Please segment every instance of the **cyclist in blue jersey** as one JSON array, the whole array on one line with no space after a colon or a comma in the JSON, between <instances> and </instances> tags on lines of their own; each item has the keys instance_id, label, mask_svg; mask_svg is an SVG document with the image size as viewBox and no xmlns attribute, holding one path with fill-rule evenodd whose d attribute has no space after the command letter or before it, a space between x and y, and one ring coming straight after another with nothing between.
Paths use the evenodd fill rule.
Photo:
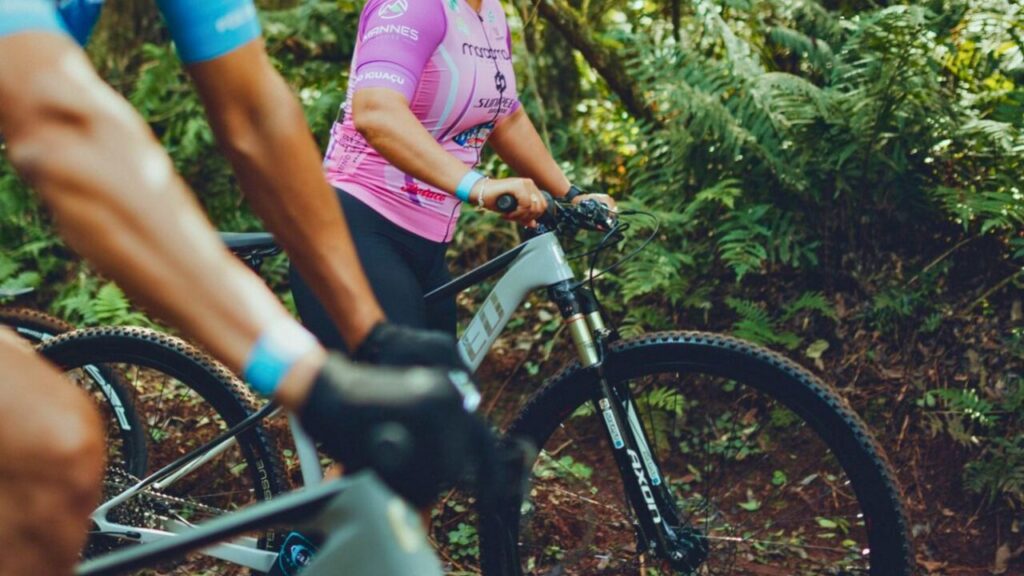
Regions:
<instances>
[{"instance_id":1,"label":"cyclist in blue jersey","mask_svg":"<svg viewBox=\"0 0 1024 576\"><path fill-rule=\"evenodd\" d=\"M120 96L98 78L76 41L85 41L100 12L102 0L0 0L0 131L6 136L10 162L48 205L65 240L141 304L198 341L261 392L297 413L310 432L342 461L365 462L362 443L338 441L358 433L329 415L345 411L366 425L390 417L416 428L415 443L437 450L418 472L420 485L435 486L454 475L470 442L447 442L468 433L470 419L445 371L416 371L417 386L405 389L401 373L355 371L340 357L330 356L288 313L261 281L228 253L144 122ZM350 348L363 358L405 364L459 364L452 338L389 327L366 282L335 199L321 174L318 153L298 103L265 54L253 0L157 0L177 48L203 100L216 135L234 167L247 198L314 287ZM68 574L84 539L87 519L99 495L103 448L100 428L88 400L10 336L0 334L0 541L5 545L0 574ZM429 499L393 481L392 486L413 499ZM374 379L354 397L351 390Z\"/></svg>"}]
</instances>

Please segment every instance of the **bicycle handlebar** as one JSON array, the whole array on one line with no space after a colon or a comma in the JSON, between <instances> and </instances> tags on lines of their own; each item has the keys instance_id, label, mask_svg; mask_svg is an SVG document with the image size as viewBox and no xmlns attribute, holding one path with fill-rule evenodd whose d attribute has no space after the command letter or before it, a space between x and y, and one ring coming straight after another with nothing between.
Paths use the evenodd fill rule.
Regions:
<instances>
[{"instance_id":1,"label":"bicycle handlebar","mask_svg":"<svg viewBox=\"0 0 1024 576\"><path fill-rule=\"evenodd\" d=\"M538 218L539 223L552 230L556 230L562 225L567 225L571 228L581 228L594 231L605 232L614 227L617 217L605 204L591 199L584 200L575 205L553 198L547 191L541 191L547 201L548 209L545 214ZM497 211L506 214L514 212L518 207L518 202L515 196L511 194L502 194L495 203Z\"/></svg>"}]
</instances>

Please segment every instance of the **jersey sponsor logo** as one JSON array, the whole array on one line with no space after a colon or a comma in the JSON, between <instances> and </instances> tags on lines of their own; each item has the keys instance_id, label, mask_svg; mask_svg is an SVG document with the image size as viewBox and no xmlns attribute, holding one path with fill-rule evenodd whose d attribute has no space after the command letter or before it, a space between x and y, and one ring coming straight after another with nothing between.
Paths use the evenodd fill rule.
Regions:
<instances>
[{"instance_id":1,"label":"jersey sponsor logo","mask_svg":"<svg viewBox=\"0 0 1024 576\"><path fill-rule=\"evenodd\" d=\"M407 11L409 7L408 0L393 0L395 1L385 3L378 11L378 16L384 19L393 19L403 16Z\"/></svg>"},{"instance_id":2,"label":"jersey sponsor logo","mask_svg":"<svg viewBox=\"0 0 1024 576\"><path fill-rule=\"evenodd\" d=\"M457 144L463 147L468 148L478 149L483 147L495 125L494 121L488 123L477 125L456 135L453 139Z\"/></svg>"},{"instance_id":3,"label":"jersey sponsor logo","mask_svg":"<svg viewBox=\"0 0 1024 576\"><path fill-rule=\"evenodd\" d=\"M381 80L398 85L404 85L406 81L405 78L400 75L388 72L380 71L371 71L359 74L353 79L353 85L356 85L365 81L374 80Z\"/></svg>"},{"instance_id":4,"label":"jersey sponsor logo","mask_svg":"<svg viewBox=\"0 0 1024 576\"><path fill-rule=\"evenodd\" d=\"M416 29L406 25L387 24L374 27L367 31L363 37L363 43L376 37L384 35L392 35L407 38L413 41L418 41L420 32Z\"/></svg>"},{"instance_id":5,"label":"jersey sponsor logo","mask_svg":"<svg viewBox=\"0 0 1024 576\"><path fill-rule=\"evenodd\" d=\"M462 44L462 51L463 55L468 55L480 58L495 60L500 59L507 60L511 60L511 53L505 48L492 48L476 45L467 42Z\"/></svg>"},{"instance_id":6,"label":"jersey sponsor logo","mask_svg":"<svg viewBox=\"0 0 1024 576\"><path fill-rule=\"evenodd\" d=\"M419 185L418 183L412 182L404 185L401 189L404 192L411 194L436 202L441 202L452 197L447 194Z\"/></svg>"},{"instance_id":7,"label":"jersey sponsor logo","mask_svg":"<svg viewBox=\"0 0 1024 576\"><path fill-rule=\"evenodd\" d=\"M250 4L236 9L223 16L215 21L215 28L218 33L223 34L240 28L248 24L257 18L256 7Z\"/></svg>"},{"instance_id":8,"label":"jersey sponsor logo","mask_svg":"<svg viewBox=\"0 0 1024 576\"><path fill-rule=\"evenodd\" d=\"M499 109L508 110L517 102L516 98L510 97L484 97L477 100L476 108L480 109L495 110Z\"/></svg>"}]
</instances>

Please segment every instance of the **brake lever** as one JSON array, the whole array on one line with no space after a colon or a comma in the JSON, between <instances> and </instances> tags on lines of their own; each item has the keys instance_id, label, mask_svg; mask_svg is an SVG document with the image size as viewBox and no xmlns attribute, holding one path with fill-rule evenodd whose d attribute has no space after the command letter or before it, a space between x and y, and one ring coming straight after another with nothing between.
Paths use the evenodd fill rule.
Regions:
<instances>
[{"instance_id":1,"label":"brake lever","mask_svg":"<svg viewBox=\"0 0 1024 576\"><path fill-rule=\"evenodd\" d=\"M586 221L584 227L589 227L604 232L610 231L616 226L617 222L613 212L604 204L596 200L590 199L581 201L577 206L576 210Z\"/></svg>"}]
</instances>

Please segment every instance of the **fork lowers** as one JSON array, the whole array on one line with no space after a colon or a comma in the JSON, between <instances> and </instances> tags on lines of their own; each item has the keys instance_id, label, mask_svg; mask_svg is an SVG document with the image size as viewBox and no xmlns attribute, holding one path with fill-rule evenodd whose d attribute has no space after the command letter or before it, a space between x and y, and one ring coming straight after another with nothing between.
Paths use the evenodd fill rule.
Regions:
<instances>
[{"instance_id":1,"label":"fork lowers","mask_svg":"<svg viewBox=\"0 0 1024 576\"><path fill-rule=\"evenodd\" d=\"M687 573L695 571L707 560L710 548L708 540L704 534L695 528L688 526L675 529L675 536L670 543L671 549L666 555L669 562L675 570L683 571Z\"/></svg>"}]
</instances>

